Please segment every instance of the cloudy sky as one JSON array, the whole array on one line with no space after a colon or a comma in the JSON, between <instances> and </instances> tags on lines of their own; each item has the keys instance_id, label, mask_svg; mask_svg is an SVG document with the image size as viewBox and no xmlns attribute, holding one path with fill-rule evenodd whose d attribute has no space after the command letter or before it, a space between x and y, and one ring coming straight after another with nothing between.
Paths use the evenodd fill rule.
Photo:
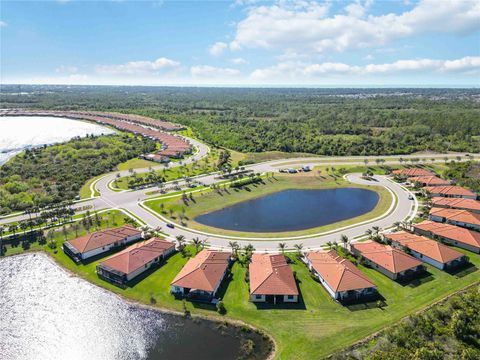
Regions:
<instances>
[{"instance_id":1,"label":"cloudy sky","mask_svg":"<svg viewBox=\"0 0 480 360\"><path fill-rule=\"evenodd\" d=\"M1 83L172 85L341 86L480 86L480 0L442 0L274 1L239 0L233 1L66 1L2 1L0 14L1 50Z\"/></svg>"}]
</instances>

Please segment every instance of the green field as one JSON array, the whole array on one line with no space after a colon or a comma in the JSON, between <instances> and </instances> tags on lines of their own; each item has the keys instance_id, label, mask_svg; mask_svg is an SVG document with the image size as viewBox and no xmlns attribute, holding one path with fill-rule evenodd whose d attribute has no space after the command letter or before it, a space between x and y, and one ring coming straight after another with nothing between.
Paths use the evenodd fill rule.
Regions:
<instances>
[{"instance_id":1,"label":"green field","mask_svg":"<svg viewBox=\"0 0 480 360\"><path fill-rule=\"evenodd\" d=\"M182 217L184 225L196 230L226 235L239 236L282 237L313 234L331 230L377 217L383 214L387 211L394 200L389 192L381 186L361 186L349 183L339 176L330 174L317 175L315 171L310 173L296 174L276 174L274 178L270 177L265 179L263 184L255 184L239 189L230 188L224 189L219 192L210 190L194 195L194 201L190 200L185 204L181 197L177 198L159 199L145 202L146 205L159 214L170 219L175 222L179 222ZM374 210L361 216L346 220L337 223L300 231L268 233L240 232L215 228L198 223L193 220L196 216L223 208L239 202L248 200L286 189L326 189L340 187L360 187L375 191L380 194L380 200Z\"/></svg>"},{"instance_id":2,"label":"green field","mask_svg":"<svg viewBox=\"0 0 480 360\"><path fill-rule=\"evenodd\" d=\"M374 303L363 305L343 306L333 301L320 284L311 278L306 267L292 254L292 268L296 273L302 298L301 304L287 305L283 308L259 308L248 300L248 285L245 281L246 268L237 262L233 265L231 278L222 287L221 293L227 312L225 316L231 319L244 321L266 331L275 339L277 346L277 359L300 360L321 358L398 321L402 318L421 309L438 300L479 280L480 257L470 253L468 255L475 267L462 274L451 275L428 266L429 276L420 282L403 286L391 280L374 270L360 266L361 271L367 274L378 287L380 293L385 299L385 305L381 309ZM188 259L178 253L169 258L165 264L133 287L121 289L98 278L95 273L95 267L98 262L76 266L61 250L55 254L49 251L57 262L92 282L115 292L129 299L147 304L151 303L152 297L156 302L156 307L177 311L183 311L182 301L176 300L169 292L169 284ZM187 308L192 314L219 317L214 308L207 305L194 304L187 302Z\"/></svg>"},{"instance_id":3,"label":"green field","mask_svg":"<svg viewBox=\"0 0 480 360\"><path fill-rule=\"evenodd\" d=\"M207 157L189 164L184 164L179 166L165 167L164 169L155 171L155 173L166 181L172 181L177 179L181 179L185 177L191 177L197 175L211 172L216 170L216 164L218 157L216 152L212 151ZM126 190L130 188L129 181L136 181L140 182L146 179L151 175L149 171L144 173L134 174L116 179L113 184L116 188ZM149 164L145 167L149 167L158 165L151 162L146 162Z\"/></svg>"}]
</instances>

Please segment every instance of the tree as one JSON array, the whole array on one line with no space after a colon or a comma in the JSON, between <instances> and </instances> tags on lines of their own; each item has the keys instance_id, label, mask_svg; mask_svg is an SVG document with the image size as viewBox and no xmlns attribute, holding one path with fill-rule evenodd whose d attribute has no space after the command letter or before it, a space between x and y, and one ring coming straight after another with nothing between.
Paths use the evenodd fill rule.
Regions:
<instances>
[{"instance_id":1,"label":"tree","mask_svg":"<svg viewBox=\"0 0 480 360\"><path fill-rule=\"evenodd\" d=\"M195 248L195 253L197 254L202 243L200 239L197 237L196 237L192 239L192 243L194 244Z\"/></svg>"},{"instance_id":2,"label":"tree","mask_svg":"<svg viewBox=\"0 0 480 360\"><path fill-rule=\"evenodd\" d=\"M183 235L177 235L176 238L178 249L182 252L185 246L185 236Z\"/></svg>"},{"instance_id":3,"label":"tree","mask_svg":"<svg viewBox=\"0 0 480 360\"><path fill-rule=\"evenodd\" d=\"M284 254L285 249L287 244L283 242L282 242L278 244L278 247L282 254Z\"/></svg>"},{"instance_id":4,"label":"tree","mask_svg":"<svg viewBox=\"0 0 480 360\"><path fill-rule=\"evenodd\" d=\"M301 243L299 244L295 244L294 247L297 251L297 256L300 258L302 256L303 244Z\"/></svg>"},{"instance_id":5,"label":"tree","mask_svg":"<svg viewBox=\"0 0 480 360\"><path fill-rule=\"evenodd\" d=\"M341 240L344 245L345 250L346 249L349 242L349 238L346 235L342 234L341 236Z\"/></svg>"},{"instance_id":6,"label":"tree","mask_svg":"<svg viewBox=\"0 0 480 360\"><path fill-rule=\"evenodd\" d=\"M232 253L237 259L238 255L238 251L240 247L237 241L231 241L230 240L229 245L232 250Z\"/></svg>"}]
</instances>

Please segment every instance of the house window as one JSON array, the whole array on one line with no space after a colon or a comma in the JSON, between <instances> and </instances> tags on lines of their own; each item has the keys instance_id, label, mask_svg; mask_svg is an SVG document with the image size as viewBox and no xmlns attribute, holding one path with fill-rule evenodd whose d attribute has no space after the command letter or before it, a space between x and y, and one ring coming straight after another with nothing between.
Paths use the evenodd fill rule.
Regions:
<instances>
[{"instance_id":1,"label":"house window","mask_svg":"<svg viewBox=\"0 0 480 360\"><path fill-rule=\"evenodd\" d=\"M262 299L262 295L257 295L256 294L255 299L259 299L257 300Z\"/></svg>"},{"instance_id":2,"label":"house window","mask_svg":"<svg viewBox=\"0 0 480 360\"><path fill-rule=\"evenodd\" d=\"M293 300L294 299L294 295L289 295L286 297L290 300Z\"/></svg>"}]
</instances>

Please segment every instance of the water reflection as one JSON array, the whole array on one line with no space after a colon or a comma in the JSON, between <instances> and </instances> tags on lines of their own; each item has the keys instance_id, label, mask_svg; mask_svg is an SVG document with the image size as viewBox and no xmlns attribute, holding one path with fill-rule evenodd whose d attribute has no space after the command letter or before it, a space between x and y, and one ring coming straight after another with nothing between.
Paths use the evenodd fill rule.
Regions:
<instances>
[{"instance_id":1,"label":"water reflection","mask_svg":"<svg viewBox=\"0 0 480 360\"><path fill-rule=\"evenodd\" d=\"M194 321L131 305L115 295L67 273L42 254L29 254L0 260L0 359L5 360L33 360L41 359L62 360L99 359L103 360L158 359L234 359L239 353L239 349L242 341L236 333L220 333L215 323Z\"/></svg>"}]
</instances>

